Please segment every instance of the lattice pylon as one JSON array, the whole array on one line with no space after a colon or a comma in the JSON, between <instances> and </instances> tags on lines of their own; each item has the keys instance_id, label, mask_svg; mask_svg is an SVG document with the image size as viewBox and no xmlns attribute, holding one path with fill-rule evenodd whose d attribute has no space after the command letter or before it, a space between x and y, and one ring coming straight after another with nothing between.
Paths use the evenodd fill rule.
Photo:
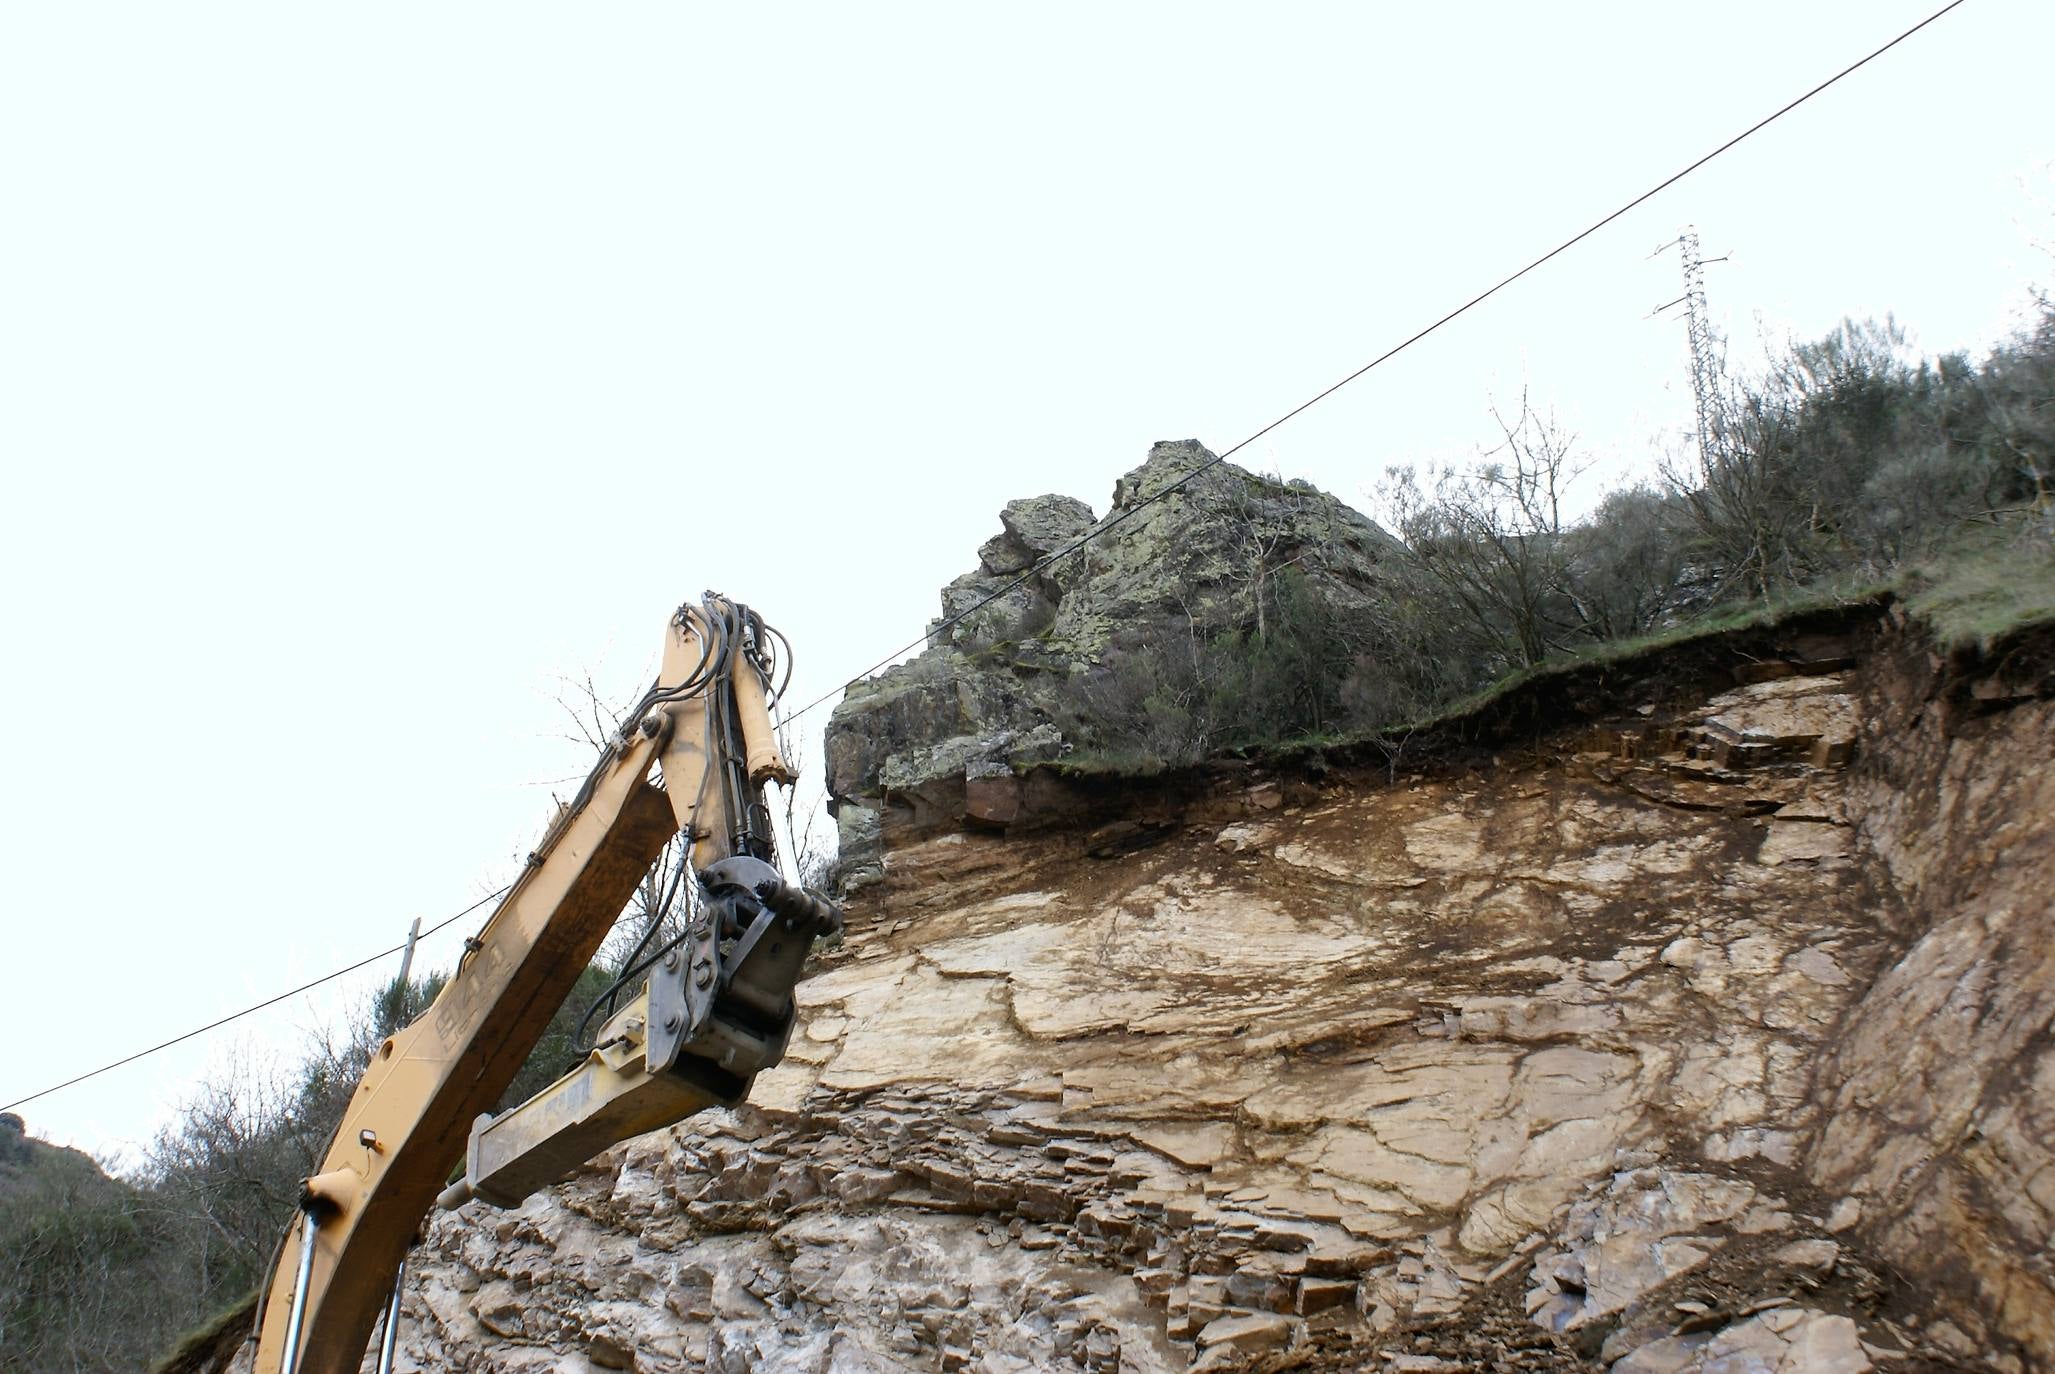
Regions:
<instances>
[{"instance_id":1,"label":"lattice pylon","mask_svg":"<svg viewBox=\"0 0 2055 1374\"><path fill-rule=\"evenodd\" d=\"M1684 278L1688 337L1701 460L1710 463L1718 454L1717 444L1723 439L1719 403L1719 364L1704 288L1704 263L1695 226L1686 226L1679 240Z\"/></svg>"},{"instance_id":2,"label":"lattice pylon","mask_svg":"<svg viewBox=\"0 0 2055 1374\"><path fill-rule=\"evenodd\" d=\"M1716 459L1724 439L1720 399L1720 358L1709 315L1704 285L1704 260L1695 226L1687 225L1677 239L1656 248L1657 255L1675 245L1680 251L1685 295L1657 308L1659 314L1681 304L1687 308L1687 331L1700 458L1708 465Z\"/></svg>"}]
</instances>

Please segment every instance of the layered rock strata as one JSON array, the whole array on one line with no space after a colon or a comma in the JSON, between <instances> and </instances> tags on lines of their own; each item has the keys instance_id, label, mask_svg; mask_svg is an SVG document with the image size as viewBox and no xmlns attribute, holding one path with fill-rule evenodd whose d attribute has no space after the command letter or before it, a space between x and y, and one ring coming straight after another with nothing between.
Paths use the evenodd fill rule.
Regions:
<instances>
[{"instance_id":1,"label":"layered rock strata","mask_svg":"<svg viewBox=\"0 0 2055 1374\"><path fill-rule=\"evenodd\" d=\"M433 1221L405 1307L402 1368L772 1371L1597 1368L1624 1372L2041 1367L2052 1361L2055 1015L2050 680L2045 669L1963 677L1905 636L1854 668L1841 656L1735 664L1727 691L1616 702L1614 715L1462 767L1249 778L1142 824L1078 833L936 832L891 850L884 877L857 899L849 938L801 988L805 1035L744 1111L710 1114L611 1152L573 1181L505 1214L475 1205Z\"/></svg>"}]
</instances>

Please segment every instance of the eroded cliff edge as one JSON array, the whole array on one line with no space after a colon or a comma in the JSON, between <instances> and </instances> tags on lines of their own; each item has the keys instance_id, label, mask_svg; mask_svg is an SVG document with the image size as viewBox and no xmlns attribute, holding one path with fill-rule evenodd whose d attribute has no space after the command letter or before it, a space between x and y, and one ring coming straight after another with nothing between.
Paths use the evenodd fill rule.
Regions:
<instances>
[{"instance_id":1,"label":"eroded cliff edge","mask_svg":"<svg viewBox=\"0 0 2055 1374\"><path fill-rule=\"evenodd\" d=\"M2028 631L1974 661L1939 656L1899 611L1868 604L1541 683L1405 760L1301 757L1144 783L1054 781L1048 825L931 831L890 851L883 878L856 898L850 939L803 986L805 1037L745 1112L711 1115L629 1144L511 1214L473 1206L431 1223L402 1326L403 1368L716 1370L1337 1368L2032 1369L2055 1362L2055 912L2055 635Z\"/></svg>"}]
</instances>

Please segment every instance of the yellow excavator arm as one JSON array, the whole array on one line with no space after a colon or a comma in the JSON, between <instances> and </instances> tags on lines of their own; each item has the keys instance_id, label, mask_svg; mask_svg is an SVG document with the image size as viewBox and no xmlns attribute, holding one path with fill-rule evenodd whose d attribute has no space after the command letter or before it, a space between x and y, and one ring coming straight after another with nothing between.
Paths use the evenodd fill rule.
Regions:
<instances>
[{"instance_id":1,"label":"yellow excavator arm","mask_svg":"<svg viewBox=\"0 0 2055 1374\"><path fill-rule=\"evenodd\" d=\"M304 1186L301 1214L285 1236L257 1314L256 1374L340 1374L358 1369L381 1311L388 1311L382 1366L388 1363L403 1259L437 1197L452 1207L474 1197L509 1207L622 1139L746 1097L755 1074L779 1061L794 1021L792 989L812 940L839 927L839 911L777 874L763 787L794 780L770 723L778 638L749 608L710 593L671 618L661 672L570 804L563 808L429 1010L376 1047L321 1168ZM674 837L682 837L679 882L687 900L683 931L637 949L604 1009L611 1010L584 1062L535 1097L498 1117L490 1114L634 892ZM639 979L647 983L618 1009L611 1001Z\"/></svg>"}]
</instances>

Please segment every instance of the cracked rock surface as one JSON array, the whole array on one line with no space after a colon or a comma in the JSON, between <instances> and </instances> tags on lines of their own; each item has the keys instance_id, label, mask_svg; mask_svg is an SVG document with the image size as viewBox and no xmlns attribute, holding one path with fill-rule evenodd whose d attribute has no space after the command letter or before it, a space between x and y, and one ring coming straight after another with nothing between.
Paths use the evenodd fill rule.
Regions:
<instances>
[{"instance_id":1,"label":"cracked rock surface","mask_svg":"<svg viewBox=\"0 0 2055 1374\"><path fill-rule=\"evenodd\" d=\"M799 989L805 1029L744 1110L707 1114L620 1147L511 1213L475 1204L431 1220L401 1323L401 1370L788 1370L1603 1369L1632 1373L2048 1367L2055 1359L2055 915L2055 720L2045 693L1965 707L1908 635L1831 672L1808 664L1704 698L1662 702L1459 769L1290 778L1181 803L1175 819L1113 849L1077 833L944 832L901 845L851 909L851 935Z\"/></svg>"}]
</instances>

